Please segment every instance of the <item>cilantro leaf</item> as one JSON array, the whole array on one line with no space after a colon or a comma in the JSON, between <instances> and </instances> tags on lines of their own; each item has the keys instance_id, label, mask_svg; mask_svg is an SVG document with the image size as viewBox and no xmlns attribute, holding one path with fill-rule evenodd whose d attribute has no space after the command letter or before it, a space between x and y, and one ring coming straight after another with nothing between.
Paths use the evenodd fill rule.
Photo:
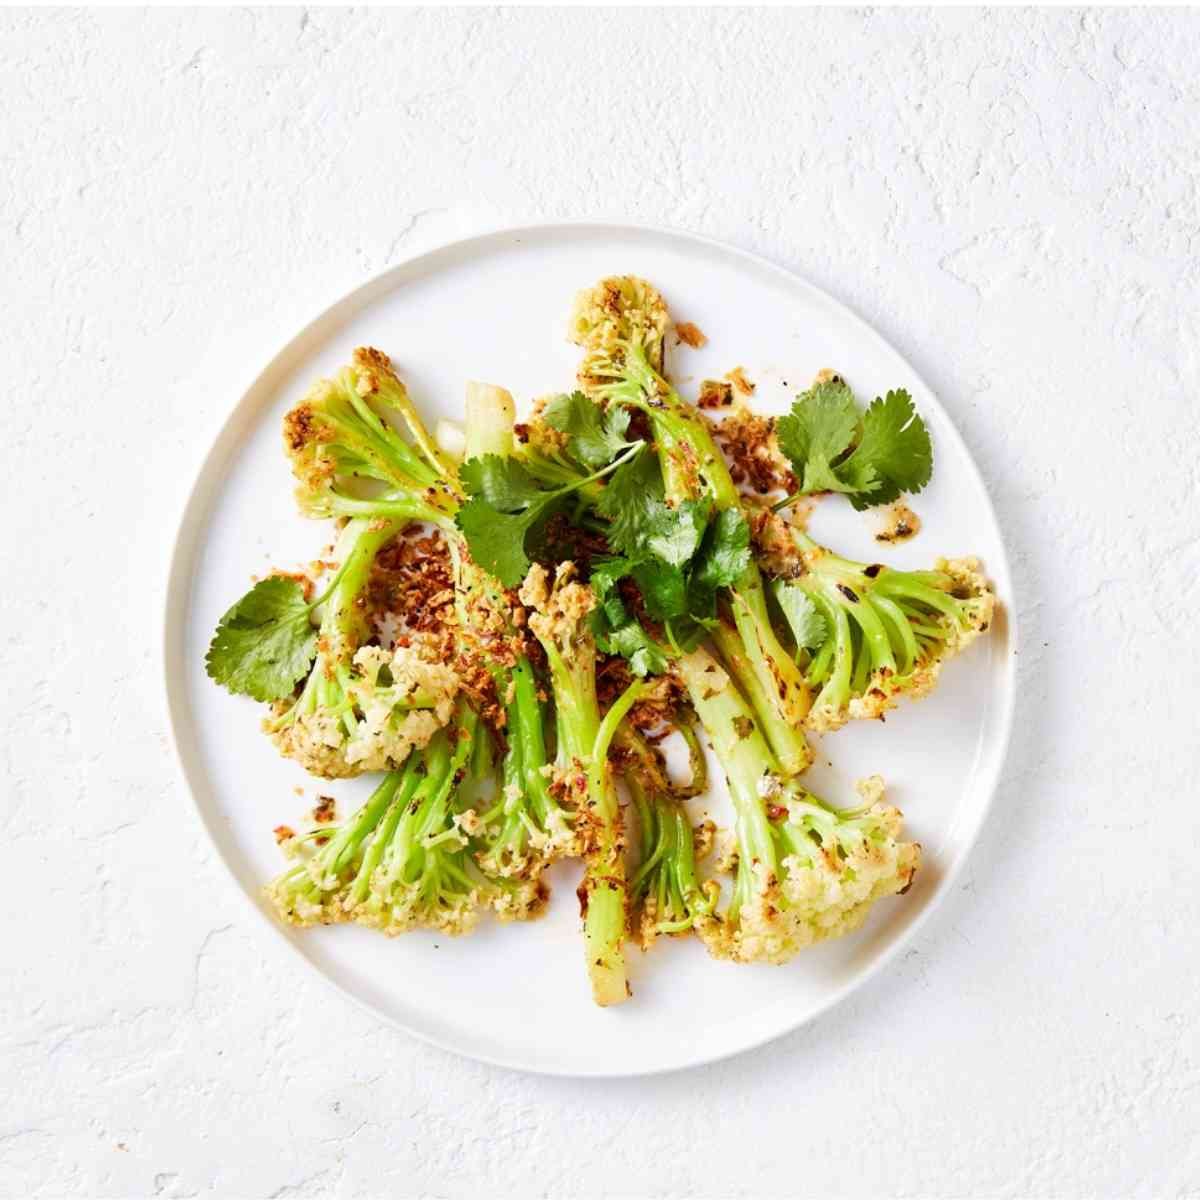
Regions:
<instances>
[{"instance_id":1,"label":"cilantro leaf","mask_svg":"<svg viewBox=\"0 0 1200 1200\"><path fill-rule=\"evenodd\" d=\"M538 492L536 500L520 513L501 511L481 496L470 499L457 513L456 523L466 539L472 556L479 565L494 575L507 588L518 587L533 563L527 552L527 543L536 541L548 522L561 508L562 492Z\"/></svg>"},{"instance_id":2,"label":"cilantro leaf","mask_svg":"<svg viewBox=\"0 0 1200 1200\"><path fill-rule=\"evenodd\" d=\"M732 585L745 570L750 563L750 533L748 523L738 509L725 509L719 513L706 532L700 554L692 574L700 584L713 588Z\"/></svg>"},{"instance_id":3,"label":"cilantro leaf","mask_svg":"<svg viewBox=\"0 0 1200 1200\"><path fill-rule=\"evenodd\" d=\"M928 483L932 469L932 449L929 433L906 390L888 391L886 398L878 398L861 414L848 386L838 378L814 386L796 399L791 412L777 422L777 439L780 448L790 461L803 494L829 491L845 493L857 510L891 502L903 492L918 492Z\"/></svg>"},{"instance_id":4,"label":"cilantro leaf","mask_svg":"<svg viewBox=\"0 0 1200 1200\"><path fill-rule=\"evenodd\" d=\"M221 617L205 658L207 674L234 694L244 694L262 702L286 698L310 669L317 650L318 633L309 619L310 609L300 584L295 580L275 575L259 582Z\"/></svg>"},{"instance_id":5,"label":"cilantro leaf","mask_svg":"<svg viewBox=\"0 0 1200 1200\"><path fill-rule=\"evenodd\" d=\"M595 477L576 479L560 487L544 490L527 468L515 458L490 454L468 460L460 469L460 477L470 498L457 513L456 521L476 562L496 576L505 587L517 587L531 566L531 555L545 559L552 556L554 539L547 536L550 519L562 512L566 497Z\"/></svg>"},{"instance_id":6,"label":"cilantro leaf","mask_svg":"<svg viewBox=\"0 0 1200 1200\"><path fill-rule=\"evenodd\" d=\"M654 523L657 505L662 503L663 488L659 467L653 455L643 450L616 470L610 477L598 500L597 510L611 522L607 533L609 544L629 558L640 558L644 552L644 542Z\"/></svg>"},{"instance_id":7,"label":"cilantro leaf","mask_svg":"<svg viewBox=\"0 0 1200 1200\"><path fill-rule=\"evenodd\" d=\"M828 636L828 623L807 593L800 587L793 585L778 585L775 591L776 598L799 647L809 650L815 650L823 644Z\"/></svg>"},{"instance_id":8,"label":"cilantro leaf","mask_svg":"<svg viewBox=\"0 0 1200 1200\"><path fill-rule=\"evenodd\" d=\"M629 661L631 670L640 676L665 672L668 664L665 653L628 612L617 588L618 581L630 573L632 563L623 557L596 561L590 580L598 605L591 614L592 629L598 648L604 653L621 655Z\"/></svg>"},{"instance_id":9,"label":"cilantro leaf","mask_svg":"<svg viewBox=\"0 0 1200 1200\"><path fill-rule=\"evenodd\" d=\"M619 580L629 574L631 567L630 560L623 558L594 559L589 582L596 597L599 611L611 625L617 626L628 617L627 611L616 587Z\"/></svg>"},{"instance_id":10,"label":"cilantro leaf","mask_svg":"<svg viewBox=\"0 0 1200 1200\"><path fill-rule=\"evenodd\" d=\"M791 461L803 491L841 490L831 465L851 447L858 425L858 414L853 395L847 385L838 378L817 385L796 399L791 412L777 421L777 437L780 448Z\"/></svg>"},{"instance_id":11,"label":"cilantro leaf","mask_svg":"<svg viewBox=\"0 0 1200 1200\"><path fill-rule=\"evenodd\" d=\"M705 501L688 500L671 509L664 503L652 512L646 531L645 548L651 555L673 566L681 566L691 560L702 542L708 518L708 505Z\"/></svg>"},{"instance_id":12,"label":"cilantro leaf","mask_svg":"<svg viewBox=\"0 0 1200 1200\"><path fill-rule=\"evenodd\" d=\"M689 500L672 509L666 505L660 467L653 454L644 450L613 473L598 502L599 513L609 518L608 540L612 546L634 561L657 558L673 566L682 566L692 558L700 545L707 521L708 507L706 502Z\"/></svg>"},{"instance_id":13,"label":"cilantro leaf","mask_svg":"<svg viewBox=\"0 0 1200 1200\"><path fill-rule=\"evenodd\" d=\"M932 449L930 435L906 390L892 390L884 398L873 401L862 418L862 429L858 445L843 465L847 473L862 465L869 465L878 481L866 502L852 494L851 499L857 509L892 502L903 492L917 493L929 482L932 471Z\"/></svg>"},{"instance_id":14,"label":"cilantro leaf","mask_svg":"<svg viewBox=\"0 0 1200 1200\"><path fill-rule=\"evenodd\" d=\"M627 659L634 674L643 677L649 674L662 674L669 666L666 654L648 635L639 623L631 618L618 628L595 634L597 645L604 653L619 654Z\"/></svg>"},{"instance_id":15,"label":"cilantro leaf","mask_svg":"<svg viewBox=\"0 0 1200 1200\"><path fill-rule=\"evenodd\" d=\"M634 565L631 572L641 594L648 614L653 620L664 621L684 615L687 611L687 588L685 576L681 567L663 562L650 561Z\"/></svg>"},{"instance_id":16,"label":"cilantro leaf","mask_svg":"<svg viewBox=\"0 0 1200 1200\"><path fill-rule=\"evenodd\" d=\"M590 470L596 470L608 464L627 446L626 436L630 419L629 411L616 405L604 412L579 390L567 395L560 395L544 409L543 418L550 427L566 435L570 454L581 464Z\"/></svg>"},{"instance_id":17,"label":"cilantro leaf","mask_svg":"<svg viewBox=\"0 0 1200 1200\"><path fill-rule=\"evenodd\" d=\"M517 512L541 498L542 492L537 482L528 471L517 459L494 454L488 454L469 459L462 464L459 473L461 481L469 496L481 498L496 510L506 513Z\"/></svg>"}]
</instances>

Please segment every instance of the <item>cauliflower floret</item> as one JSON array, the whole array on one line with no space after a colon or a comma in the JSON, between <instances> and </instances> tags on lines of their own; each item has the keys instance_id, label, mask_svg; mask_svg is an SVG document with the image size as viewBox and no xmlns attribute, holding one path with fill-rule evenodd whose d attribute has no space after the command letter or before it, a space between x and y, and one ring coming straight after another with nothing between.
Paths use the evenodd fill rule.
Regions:
<instances>
[{"instance_id":1,"label":"cauliflower floret","mask_svg":"<svg viewBox=\"0 0 1200 1200\"><path fill-rule=\"evenodd\" d=\"M478 923L488 898L480 888L446 894L431 902L416 886L409 888L393 888L385 901L376 894L371 896L356 915L356 920L389 936L396 936L418 928L431 929L450 936L460 936L472 932Z\"/></svg>"},{"instance_id":2,"label":"cauliflower floret","mask_svg":"<svg viewBox=\"0 0 1200 1200\"><path fill-rule=\"evenodd\" d=\"M327 779L345 778L357 775L360 770L347 762L344 754L345 730L339 719L326 712L319 711L301 714L279 726L269 719L262 724L282 755L298 762L308 773Z\"/></svg>"},{"instance_id":3,"label":"cauliflower floret","mask_svg":"<svg viewBox=\"0 0 1200 1200\"><path fill-rule=\"evenodd\" d=\"M500 921L523 921L535 919L544 913L550 893L540 874L536 877L522 880L514 886L510 885L497 888L491 897L490 907Z\"/></svg>"},{"instance_id":4,"label":"cauliflower floret","mask_svg":"<svg viewBox=\"0 0 1200 1200\"><path fill-rule=\"evenodd\" d=\"M860 792L871 806L852 816L840 815L805 799L788 800L786 825L777 835L780 854L777 870L761 860L748 865L748 893L733 921L699 930L713 954L737 961L782 963L816 942L853 932L862 924L876 899L906 891L920 862L920 845L898 840L903 816L897 809L880 801L882 782L876 777L860 783Z\"/></svg>"},{"instance_id":5,"label":"cauliflower floret","mask_svg":"<svg viewBox=\"0 0 1200 1200\"><path fill-rule=\"evenodd\" d=\"M557 645L562 653L566 653L585 628L584 621L596 603L591 589L577 580L577 570L573 562L559 564L552 586L546 568L534 563L521 586L519 595L523 604L535 610L528 618L530 627L539 639Z\"/></svg>"},{"instance_id":6,"label":"cauliflower floret","mask_svg":"<svg viewBox=\"0 0 1200 1200\"><path fill-rule=\"evenodd\" d=\"M360 771L392 769L402 763L413 749L426 746L435 732L449 721L461 681L452 668L432 659L433 651L415 639L409 646L386 650L379 647L363 647L354 655L355 677L345 690L363 715L345 748L346 760Z\"/></svg>"},{"instance_id":7,"label":"cauliflower floret","mask_svg":"<svg viewBox=\"0 0 1200 1200\"><path fill-rule=\"evenodd\" d=\"M427 745L431 737L449 721L461 682L452 668L436 660L436 649L415 637L408 646L386 649L375 645L358 649L344 691L353 707L352 733L341 715L324 710L297 714L286 720L269 720L263 724L282 754L300 763L309 773L325 778L350 778L366 772L392 769L402 764L412 750Z\"/></svg>"},{"instance_id":8,"label":"cauliflower floret","mask_svg":"<svg viewBox=\"0 0 1200 1200\"><path fill-rule=\"evenodd\" d=\"M950 577L954 584L952 594L959 600L964 616L964 623L953 628L946 639L949 652L958 653L989 628L994 617L995 597L992 586L983 573L978 559L973 556L955 559L939 559L935 567Z\"/></svg>"},{"instance_id":9,"label":"cauliflower floret","mask_svg":"<svg viewBox=\"0 0 1200 1200\"><path fill-rule=\"evenodd\" d=\"M621 353L624 345L636 341L645 346L649 363L657 366L662 360L664 338L670 323L669 311L661 295L650 283L636 276L611 276L577 294L570 317L569 334L571 341L589 350L589 355L599 352L607 357L615 351ZM583 371L589 360L585 357Z\"/></svg>"},{"instance_id":10,"label":"cauliflower floret","mask_svg":"<svg viewBox=\"0 0 1200 1200\"><path fill-rule=\"evenodd\" d=\"M866 690L861 696L851 696L844 707L818 697L805 718L806 727L816 732L833 732L853 720L883 719L887 712L894 708L900 696L915 700L928 694L935 687L943 661L939 658L920 663L905 677L897 677L888 669L876 671L869 678Z\"/></svg>"},{"instance_id":11,"label":"cauliflower floret","mask_svg":"<svg viewBox=\"0 0 1200 1200\"><path fill-rule=\"evenodd\" d=\"M523 808L523 795L519 784L511 783L505 786L502 793L505 803L504 819L512 812L520 812L520 826L524 831L524 850L516 849L522 842L501 841L490 850L477 856L480 866L489 874L503 879L535 881L549 862L559 858L572 856L580 852L579 837L562 812L556 808L547 813L545 829L541 828Z\"/></svg>"}]
</instances>

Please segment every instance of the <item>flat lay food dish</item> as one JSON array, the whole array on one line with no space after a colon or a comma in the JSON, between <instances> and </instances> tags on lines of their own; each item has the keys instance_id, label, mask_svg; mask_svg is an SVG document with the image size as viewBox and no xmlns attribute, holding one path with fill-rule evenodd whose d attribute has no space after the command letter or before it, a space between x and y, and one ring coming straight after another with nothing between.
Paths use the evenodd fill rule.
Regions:
<instances>
[{"instance_id":1,"label":"flat lay food dish","mask_svg":"<svg viewBox=\"0 0 1200 1200\"><path fill-rule=\"evenodd\" d=\"M898 936L965 852L1002 753L1010 694L1003 553L983 491L947 421L911 371L831 303L810 305L834 330L815 360L798 361L795 311L782 318L765 284L812 300L805 286L735 253L668 235L591 227L484 239L421 264L425 303L385 335L386 304L362 295L323 350L316 377L270 380L289 479L261 460L269 414L255 411L254 435L227 428L222 443L226 527L208 502L208 550L245 546L248 518L260 550L216 610L204 560L190 547L198 592L186 599L189 654L209 619L203 671L225 691L179 739L186 769L203 762L245 840L250 809L260 818L253 859L233 864L241 882L306 951L345 965L326 972L373 1004L402 978L400 1003L432 1016L403 1024L454 1048L537 1069L609 1073L660 1069L730 1052L778 1031L789 990L759 980L808 967L793 1012L802 1020ZM456 277L502 272L516 257L533 270L518 290L532 303L506 307L447 371L468 366L451 392L433 378L435 309L451 314ZM638 252L638 273L577 279L560 291L557 319L545 323L546 278L625 240ZM761 321L676 285L677 257L725 274L759 296ZM529 1038L487 1034L514 1011L541 1012L555 1008L544 1052L506 1049ZM214 738L236 737L256 781L239 803L235 772L214 769ZM973 542L933 546L945 506L976 515ZM678 1022L690 987L711 997L728 988L735 1008ZM895 758L917 810L917 835L883 787ZM937 827L920 776L945 797L949 826ZM474 1039L444 1035L437 1021L475 1023ZM951 777L983 797L972 806L946 792ZM286 860L263 872L263 844L279 842ZM557 959L570 947L580 986L571 989ZM474 1002L439 1006L459 978ZM959 495L939 500L946 459ZM582 1051L568 1029L604 1030ZM677 1035L643 1047L663 1018ZM787 353L764 357L764 325ZM909 712L936 705L943 691L951 701L924 721ZM234 724L263 727L253 748ZM294 507L265 495L267 476ZM346 343L347 322L373 336ZM188 664L193 713L200 682Z\"/></svg>"}]
</instances>

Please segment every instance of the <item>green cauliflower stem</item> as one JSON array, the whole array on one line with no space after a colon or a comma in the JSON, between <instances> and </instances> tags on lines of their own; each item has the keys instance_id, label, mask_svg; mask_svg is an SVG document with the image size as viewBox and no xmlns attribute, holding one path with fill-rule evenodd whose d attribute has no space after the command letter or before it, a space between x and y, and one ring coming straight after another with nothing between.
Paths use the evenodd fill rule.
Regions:
<instances>
[{"instance_id":1,"label":"green cauliflower stem","mask_svg":"<svg viewBox=\"0 0 1200 1200\"><path fill-rule=\"evenodd\" d=\"M367 481L384 490L388 503L405 507L394 516L443 523L461 496L454 465L431 438L385 353L369 347L355 349L352 363L330 379L321 380L284 418L284 445L299 484L296 497L303 513L316 517L340 517L361 515L364 496L355 482ZM398 415L415 445L404 438L395 421ZM380 515L379 495L373 495L372 513Z\"/></svg>"},{"instance_id":2,"label":"green cauliflower stem","mask_svg":"<svg viewBox=\"0 0 1200 1200\"><path fill-rule=\"evenodd\" d=\"M412 754L402 770L388 773L365 804L342 826L318 828L296 848L300 861L266 887L266 897L282 922L302 927L341 922L364 924L391 936L424 927L454 936L470 932L489 909L502 920L527 919L541 913L547 895L539 880L513 880L491 876L477 864L473 836L479 821L471 802L490 768L477 716L464 704L458 705L453 724L437 732L427 747Z\"/></svg>"},{"instance_id":3,"label":"green cauliflower stem","mask_svg":"<svg viewBox=\"0 0 1200 1200\"><path fill-rule=\"evenodd\" d=\"M976 559L939 560L933 571L897 571L879 564L858 563L839 557L796 529L791 530L803 563L803 573L793 580L777 581L773 587L784 611L795 610L795 591L803 596L819 619L797 637L802 666L815 699L805 721L813 731L832 731L850 720L881 718L902 695L915 699L927 694L935 684L943 661L964 649L990 626L994 613L994 595Z\"/></svg>"},{"instance_id":4,"label":"green cauliflower stem","mask_svg":"<svg viewBox=\"0 0 1200 1200\"><path fill-rule=\"evenodd\" d=\"M521 589L521 599L530 610L529 625L546 654L557 714L558 751L555 770L556 782L571 797L585 858L585 875L578 891L583 912L585 957L595 1002L602 1006L621 1004L630 994L623 946L627 923L627 884L624 857L626 834L607 752L617 727L644 685L634 683L601 720L595 678L596 649L587 618L595 602L591 590L577 580L574 563L563 563L552 581L543 567L534 565Z\"/></svg>"},{"instance_id":5,"label":"green cauliflower stem","mask_svg":"<svg viewBox=\"0 0 1200 1200\"><path fill-rule=\"evenodd\" d=\"M711 920L719 897L719 885L714 881L700 882L696 862L711 848L715 827L709 820L694 828L686 810L685 799L704 790L707 782L704 754L689 723L680 727L691 749L692 779L686 788L671 783L660 753L635 729L626 722L616 735L613 756L623 777L637 815L639 831L637 864L630 882L632 928L644 951L660 936L679 936Z\"/></svg>"},{"instance_id":6,"label":"green cauliflower stem","mask_svg":"<svg viewBox=\"0 0 1200 1200\"><path fill-rule=\"evenodd\" d=\"M876 778L861 785L865 807L852 813L832 810L781 770L759 727L752 709L719 663L702 648L680 658L679 672L715 754L725 771L735 812L732 895L717 921L697 926L712 955L741 962L783 963L808 945L857 930L877 899L907 890L921 858L918 844L900 841L901 813L880 801L882 785Z\"/></svg>"}]
</instances>

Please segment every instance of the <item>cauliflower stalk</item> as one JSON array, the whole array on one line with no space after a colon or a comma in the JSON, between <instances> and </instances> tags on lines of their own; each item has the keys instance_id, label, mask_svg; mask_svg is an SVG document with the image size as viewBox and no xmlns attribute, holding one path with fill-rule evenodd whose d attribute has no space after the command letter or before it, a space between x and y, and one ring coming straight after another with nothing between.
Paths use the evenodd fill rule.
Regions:
<instances>
[{"instance_id":1,"label":"cauliflower stalk","mask_svg":"<svg viewBox=\"0 0 1200 1200\"><path fill-rule=\"evenodd\" d=\"M299 926L351 921L395 935L420 927L454 935L470 932L488 909L502 919L523 919L539 915L547 895L538 880L518 880L490 875L477 863L474 833L479 826L474 804L490 770L490 753L476 713L460 701L451 724L437 731L424 749L412 753L403 770L390 772L360 810L339 828L317 827L297 849L300 861L270 884L265 894L282 921Z\"/></svg>"},{"instance_id":2,"label":"cauliflower stalk","mask_svg":"<svg viewBox=\"0 0 1200 1200\"><path fill-rule=\"evenodd\" d=\"M698 925L698 931L714 956L745 962L783 963L808 945L858 929L877 900L907 890L919 863L920 846L900 840L901 813L879 800L883 786L873 779L864 788L865 807L851 812L833 810L783 772L758 727L752 710L718 662L702 648L680 658L679 671L716 755L725 771L735 812L732 895L719 920Z\"/></svg>"},{"instance_id":3,"label":"cauliflower stalk","mask_svg":"<svg viewBox=\"0 0 1200 1200\"><path fill-rule=\"evenodd\" d=\"M585 954L595 1002L603 1006L622 1003L630 993L623 947L627 920L627 891L624 823L607 754L616 730L646 685L638 681L629 687L601 720L596 687L596 647L587 619L595 603L591 590L577 580L574 563L560 565L553 580L539 564L532 567L521 589L521 600L530 608L529 625L546 654L557 714L557 743L556 780L571 797L585 857L585 874L578 890L584 919Z\"/></svg>"},{"instance_id":4,"label":"cauliflower stalk","mask_svg":"<svg viewBox=\"0 0 1200 1200\"><path fill-rule=\"evenodd\" d=\"M705 789L707 781L704 754L689 723L678 726L691 750L692 778L685 788L670 781L661 754L628 722L618 731L613 756L620 768L639 821L638 860L629 885L633 912L632 927L644 951L661 935L679 936L710 921L720 895L716 881L700 882L696 863L712 846L715 828L709 820L694 829L684 802Z\"/></svg>"},{"instance_id":5,"label":"cauliflower stalk","mask_svg":"<svg viewBox=\"0 0 1200 1200\"><path fill-rule=\"evenodd\" d=\"M933 571L897 571L878 564L867 565L843 559L794 528L791 533L802 556L803 572L797 579L775 583L775 594L796 638L805 675L815 697L806 722L815 731L834 730L850 720L882 717L901 694L918 699L934 687L943 661L962 650L991 625L995 598L975 559L940 560Z\"/></svg>"},{"instance_id":6,"label":"cauliflower stalk","mask_svg":"<svg viewBox=\"0 0 1200 1200\"><path fill-rule=\"evenodd\" d=\"M551 862L580 852L572 816L551 793L551 770L545 742L545 714L519 622L524 620L508 591L471 559L469 549L457 533L449 542L454 563L457 611L462 634L490 675L496 693L503 705L503 748L498 795L480 816L480 861L488 872L513 879L536 879ZM470 383L467 390L466 459L473 460L491 454L506 458L512 454L515 405L508 391L490 384Z\"/></svg>"}]
</instances>

